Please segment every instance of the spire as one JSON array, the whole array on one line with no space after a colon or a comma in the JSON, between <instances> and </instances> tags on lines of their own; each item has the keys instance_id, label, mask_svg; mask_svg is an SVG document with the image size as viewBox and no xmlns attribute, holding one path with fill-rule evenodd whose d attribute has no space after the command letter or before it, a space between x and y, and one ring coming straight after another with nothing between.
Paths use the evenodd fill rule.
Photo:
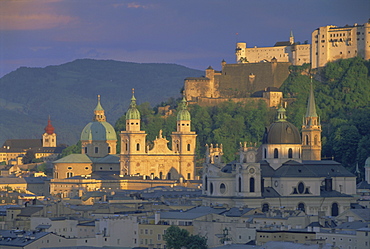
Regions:
<instances>
[{"instance_id":1,"label":"spire","mask_svg":"<svg viewBox=\"0 0 370 249\"><path fill-rule=\"evenodd\" d=\"M294 37L293 32L291 29L290 34L289 41L291 45L294 44Z\"/></svg>"},{"instance_id":2,"label":"spire","mask_svg":"<svg viewBox=\"0 0 370 249\"><path fill-rule=\"evenodd\" d=\"M54 132L54 128L51 123L50 115L49 114L48 122L47 126L44 128L45 132L46 133L50 135L52 135Z\"/></svg>"},{"instance_id":3,"label":"spire","mask_svg":"<svg viewBox=\"0 0 370 249\"><path fill-rule=\"evenodd\" d=\"M311 75L310 92L308 102L306 114L306 118L309 117L318 117L316 110L316 108L314 96L313 89L312 77Z\"/></svg>"},{"instance_id":4,"label":"spire","mask_svg":"<svg viewBox=\"0 0 370 249\"><path fill-rule=\"evenodd\" d=\"M101 105L100 100L100 95L97 95L98 101L97 105L94 110L95 111L104 111L104 110Z\"/></svg>"},{"instance_id":5,"label":"spire","mask_svg":"<svg viewBox=\"0 0 370 249\"><path fill-rule=\"evenodd\" d=\"M97 98L97 104L94 110L94 116L93 121L104 122L106 121L105 112L101 105L100 100L100 95L98 95Z\"/></svg>"},{"instance_id":6,"label":"spire","mask_svg":"<svg viewBox=\"0 0 370 249\"><path fill-rule=\"evenodd\" d=\"M134 95L134 88L132 88L132 93L131 102L128 110L126 114L126 120L133 119L140 119L140 113L137 108L136 99Z\"/></svg>"}]
</instances>

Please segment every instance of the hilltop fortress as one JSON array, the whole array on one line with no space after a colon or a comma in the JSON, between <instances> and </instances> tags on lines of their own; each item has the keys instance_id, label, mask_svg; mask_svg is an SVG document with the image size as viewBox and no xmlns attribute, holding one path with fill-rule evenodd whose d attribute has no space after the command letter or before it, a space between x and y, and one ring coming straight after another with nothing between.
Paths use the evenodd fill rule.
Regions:
<instances>
[{"instance_id":1,"label":"hilltop fortress","mask_svg":"<svg viewBox=\"0 0 370 249\"><path fill-rule=\"evenodd\" d=\"M245 102L261 99L265 101L269 107L275 107L281 102L282 92L278 89L289 75L289 66L294 65L302 65L307 63L311 63L311 69L316 69L325 66L328 62L340 59L345 59L360 56L366 60L370 59L370 20L362 25L355 24L351 26L346 25L345 27L329 26L320 27L312 32L312 44L295 42L292 31L288 41L277 42L273 47L259 47L247 48L247 43L239 41L236 45L236 64L228 64L223 60L221 64L222 68L221 71L216 71L211 67L207 68L203 77L190 77L185 79L184 86L185 95L190 104L209 105L214 105L229 100L237 102Z\"/></svg>"}]
</instances>

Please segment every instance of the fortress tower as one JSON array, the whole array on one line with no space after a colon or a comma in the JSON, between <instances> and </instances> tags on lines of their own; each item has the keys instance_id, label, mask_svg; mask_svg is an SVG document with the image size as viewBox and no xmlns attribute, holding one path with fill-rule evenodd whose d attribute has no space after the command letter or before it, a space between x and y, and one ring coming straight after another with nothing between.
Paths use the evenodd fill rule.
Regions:
<instances>
[{"instance_id":1,"label":"fortress tower","mask_svg":"<svg viewBox=\"0 0 370 249\"><path fill-rule=\"evenodd\" d=\"M42 147L56 147L56 134L54 131L54 127L52 126L50 117L49 117L47 126L46 126L44 130L45 132L42 137Z\"/></svg>"}]
</instances>

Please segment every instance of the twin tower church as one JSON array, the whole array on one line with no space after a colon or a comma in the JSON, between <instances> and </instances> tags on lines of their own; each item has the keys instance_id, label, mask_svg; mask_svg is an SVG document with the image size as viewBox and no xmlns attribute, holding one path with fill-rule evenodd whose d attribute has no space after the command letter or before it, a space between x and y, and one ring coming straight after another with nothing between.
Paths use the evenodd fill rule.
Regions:
<instances>
[{"instance_id":1,"label":"twin tower church","mask_svg":"<svg viewBox=\"0 0 370 249\"><path fill-rule=\"evenodd\" d=\"M118 155L116 150L117 140L117 135L112 125L107 122L104 110L101 105L99 95L97 105L94 111L93 121L86 125L81 134L81 138L82 154L73 154L63 158L54 162L54 179L61 179L74 177L87 176L95 178L105 175L114 175L122 177L127 176L144 176L145 179L168 180L195 180L195 156L196 136L195 132L191 131L191 118L184 98L179 106L177 116L177 129L171 134L172 144L172 149L167 148L169 141L162 135L162 131L159 131L159 135L153 142L154 146L150 147L147 143L145 131L141 131L141 124L140 113L136 105L136 100L133 93L129 108L126 114L126 126L125 130L119 133L121 145L121 150Z\"/></svg>"},{"instance_id":2,"label":"twin tower church","mask_svg":"<svg viewBox=\"0 0 370 249\"><path fill-rule=\"evenodd\" d=\"M262 145L258 148L246 143L240 145L238 160L225 164L222 159L223 151L222 146L207 145L202 177L203 205L218 206L260 208L264 211L274 208L284 207L290 210L300 210L308 214L316 215L320 213L335 216L350 208L350 204L355 201L353 196L356 192L356 177L345 169L341 164L330 160L321 161L321 125L316 110L312 86L311 87L306 113L302 126L302 137L297 128L286 120L285 108L280 107L277 112L277 119L266 130L262 139ZM137 189L162 185L170 186L177 182L195 182L195 160L196 133L191 130L191 117L184 97L177 111L176 131L171 133L172 149L168 147L168 140L162 136L161 130L152 147L147 144L145 131L141 130L140 113L136 106L136 100L133 93L130 106L126 114L126 129L120 132L121 151L117 155L116 148L117 138L115 130L107 121L98 96L98 103L94 111L93 121L86 125L81 134L82 154L72 154L54 162L54 177L51 181L51 193L67 197L81 196L83 192L95 190Z\"/></svg>"}]
</instances>

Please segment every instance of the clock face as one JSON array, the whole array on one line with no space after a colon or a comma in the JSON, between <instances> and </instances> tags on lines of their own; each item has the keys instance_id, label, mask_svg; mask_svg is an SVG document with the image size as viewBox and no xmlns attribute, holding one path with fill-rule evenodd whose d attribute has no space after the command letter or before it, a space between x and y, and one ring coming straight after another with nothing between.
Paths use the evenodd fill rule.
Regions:
<instances>
[{"instance_id":1,"label":"clock face","mask_svg":"<svg viewBox=\"0 0 370 249\"><path fill-rule=\"evenodd\" d=\"M255 169L254 168L250 168L249 171L249 173L253 174L255 171Z\"/></svg>"}]
</instances>

